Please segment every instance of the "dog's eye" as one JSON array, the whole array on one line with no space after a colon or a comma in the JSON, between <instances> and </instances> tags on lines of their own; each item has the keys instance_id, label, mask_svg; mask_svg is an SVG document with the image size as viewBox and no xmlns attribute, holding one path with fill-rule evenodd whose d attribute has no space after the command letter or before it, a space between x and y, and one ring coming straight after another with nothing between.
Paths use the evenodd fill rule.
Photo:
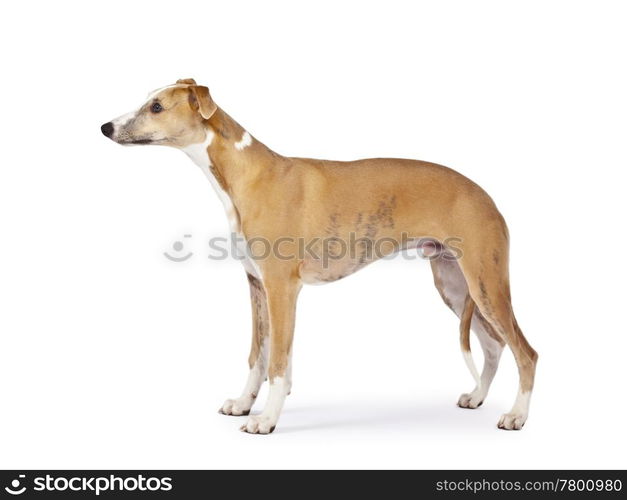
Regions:
<instances>
[{"instance_id":1,"label":"dog's eye","mask_svg":"<svg viewBox=\"0 0 627 500\"><path fill-rule=\"evenodd\" d=\"M151 105L151 112L156 113L163 111L163 108L159 102L156 102Z\"/></svg>"}]
</instances>

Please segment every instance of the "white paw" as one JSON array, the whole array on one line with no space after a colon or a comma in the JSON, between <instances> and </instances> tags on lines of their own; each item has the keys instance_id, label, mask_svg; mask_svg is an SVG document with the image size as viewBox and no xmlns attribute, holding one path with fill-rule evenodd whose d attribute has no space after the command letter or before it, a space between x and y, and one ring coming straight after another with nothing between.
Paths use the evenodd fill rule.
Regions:
<instances>
[{"instance_id":1,"label":"white paw","mask_svg":"<svg viewBox=\"0 0 627 500\"><path fill-rule=\"evenodd\" d=\"M250 397L241 397L236 399L227 399L221 408L220 407L219 413L226 415L238 416L247 415L249 414L251 409L254 402L254 399Z\"/></svg>"},{"instance_id":2,"label":"white paw","mask_svg":"<svg viewBox=\"0 0 627 500\"><path fill-rule=\"evenodd\" d=\"M276 419L273 419L262 414L258 415L250 416L247 421L246 424L241 427L240 430L251 434L268 434L273 432L275 428L276 424Z\"/></svg>"},{"instance_id":3,"label":"white paw","mask_svg":"<svg viewBox=\"0 0 627 500\"><path fill-rule=\"evenodd\" d=\"M524 425L528 416L520 413L508 413L503 415L500 419L498 423L498 428L508 430L520 430Z\"/></svg>"},{"instance_id":4,"label":"white paw","mask_svg":"<svg viewBox=\"0 0 627 500\"><path fill-rule=\"evenodd\" d=\"M457 405L462 408L471 409L475 409L482 405L485 395L482 391L475 390L469 394L465 393L460 396L458 400Z\"/></svg>"}]
</instances>

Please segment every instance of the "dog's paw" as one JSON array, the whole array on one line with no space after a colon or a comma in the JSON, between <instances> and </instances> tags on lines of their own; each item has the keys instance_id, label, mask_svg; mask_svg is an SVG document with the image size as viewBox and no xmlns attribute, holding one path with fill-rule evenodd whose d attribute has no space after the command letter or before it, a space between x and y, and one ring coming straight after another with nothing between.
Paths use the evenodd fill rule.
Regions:
<instances>
[{"instance_id":1,"label":"dog's paw","mask_svg":"<svg viewBox=\"0 0 627 500\"><path fill-rule=\"evenodd\" d=\"M520 413L505 413L500 419L497 425L499 429L510 430L521 430L525 423L527 416Z\"/></svg>"},{"instance_id":2,"label":"dog's paw","mask_svg":"<svg viewBox=\"0 0 627 500\"><path fill-rule=\"evenodd\" d=\"M273 432L275 428L276 424L276 420L266 417L261 414L259 415L250 416L247 421L240 429L241 431L252 434L268 434Z\"/></svg>"},{"instance_id":3,"label":"dog's paw","mask_svg":"<svg viewBox=\"0 0 627 500\"><path fill-rule=\"evenodd\" d=\"M223 405L219 410L219 413L226 415L239 416L248 415L251 409L255 399L248 397L241 397L236 399L227 399Z\"/></svg>"},{"instance_id":4,"label":"dog's paw","mask_svg":"<svg viewBox=\"0 0 627 500\"><path fill-rule=\"evenodd\" d=\"M458 400L457 405L461 408L471 409L475 409L482 405L484 397L483 393L475 390L471 393L465 393L460 396Z\"/></svg>"}]
</instances>

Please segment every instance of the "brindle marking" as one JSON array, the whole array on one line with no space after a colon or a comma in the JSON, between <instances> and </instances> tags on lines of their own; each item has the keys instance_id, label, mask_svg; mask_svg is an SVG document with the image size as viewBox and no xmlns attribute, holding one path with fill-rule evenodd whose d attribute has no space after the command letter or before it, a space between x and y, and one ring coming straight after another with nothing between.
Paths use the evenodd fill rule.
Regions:
<instances>
[{"instance_id":1,"label":"brindle marking","mask_svg":"<svg viewBox=\"0 0 627 500\"><path fill-rule=\"evenodd\" d=\"M252 368L259 357L261 352L261 347L264 340L268 337L269 331L269 323L265 292L261 281L249 273L246 273L249 284L251 303L253 323L252 339L251 348L248 361L249 367Z\"/></svg>"}]
</instances>

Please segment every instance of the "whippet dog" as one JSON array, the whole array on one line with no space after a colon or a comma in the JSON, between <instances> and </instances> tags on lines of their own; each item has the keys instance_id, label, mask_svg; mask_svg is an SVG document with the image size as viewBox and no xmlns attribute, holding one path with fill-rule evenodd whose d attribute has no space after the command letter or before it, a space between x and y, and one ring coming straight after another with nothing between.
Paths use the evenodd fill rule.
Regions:
<instances>
[{"instance_id":1,"label":"whippet dog","mask_svg":"<svg viewBox=\"0 0 627 500\"><path fill-rule=\"evenodd\" d=\"M460 318L460 338L463 354L477 384L472 392L460 395L458 406L473 409L481 405L494 378L505 343L512 349L519 371L519 389L513 408L499 419L498 428L521 430L527 418L538 356L526 340L516 320L511 303L508 267L509 230L491 198L476 184L453 170L433 163L406 159L376 158L345 162L280 156L256 139L214 103L207 87L198 85L193 79L184 79L153 92L140 108L102 125L102 134L122 145L148 144L175 147L185 152L206 174L223 203L232 231L245 248L243 261L250 288L253 322L248 379L240 397L227 399L219 411L226 415L249 415L241 430L250 433L268 434L274 430L291 384L292 345L297 297L303 284L321 284L344 278L377 259L401 250L420 249L429 257L436 286L446 305ZM484 368L479 375L470 355L469 329L476 333L484 353ZM249 414L263 381L269 380L269 395L262 413L253 416ZM266 242L263 258L249 244L252 240Z\"/></svg>"}]
</instances>

